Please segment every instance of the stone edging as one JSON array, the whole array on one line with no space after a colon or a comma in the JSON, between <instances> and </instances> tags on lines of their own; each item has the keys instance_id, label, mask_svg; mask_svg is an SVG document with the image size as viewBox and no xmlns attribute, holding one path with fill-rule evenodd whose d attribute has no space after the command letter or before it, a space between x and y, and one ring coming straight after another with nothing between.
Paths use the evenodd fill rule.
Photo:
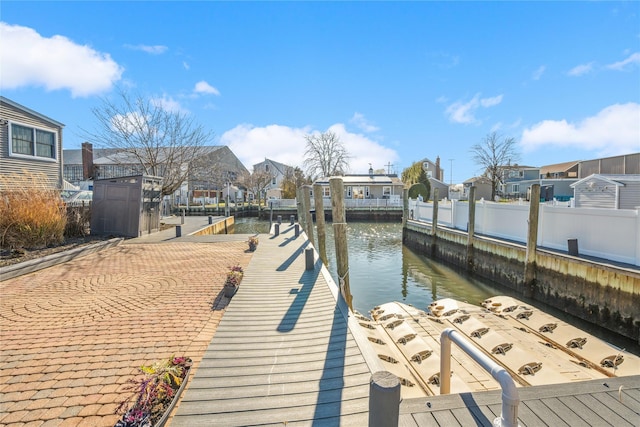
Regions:
<instances>
[{"instance_id":1,"label":"stone edging","mask_svg":"<svg viewBox=\"0 0 640 427\"><path fill-rule=\"evenodd\" d=\"M35 259L12 265L3 268L0 277L0 282L49 267L108 248L119 245L124 239L122 238L114 238L109 240L92 244L61 252L52 254L41 258Z\"/></svg>"}]
</instances>

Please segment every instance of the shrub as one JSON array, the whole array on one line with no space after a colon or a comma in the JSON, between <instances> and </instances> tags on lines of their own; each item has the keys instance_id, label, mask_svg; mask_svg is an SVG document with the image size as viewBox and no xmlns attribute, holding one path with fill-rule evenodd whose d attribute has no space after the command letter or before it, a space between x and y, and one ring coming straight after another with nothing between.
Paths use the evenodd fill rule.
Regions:
<instances>
[{"instance_id":1,"label":"shrub","mask_svg":"<svg viewBox=\"0 0 640 427\"><path fill-rule=\"evenodd\" d=\"M58 190L46 187L48 179L43 175L31 174L15 175L17 174L1 177L0 187L2 190L0 194L0 246L7 249L29 248L36 249L64 242L64 234L66 223L66 210Z\"/></svg>"},{"instance_id":2,"label":"shrub","mask_svg":"<svg viewBox=\"0 0 640 427\"><path fill-rule=\"evenodd\" d=\"M430 192L428 188L422 183L416 183L418 184L414 184L409 188L408 195L409 198L414 199L418 198L418 194L422 196L424 201L425 201L429 200L430 194Z\"/></svg>"},{"instance_id":3,"label":"shrub","mask_svg":"<svg viewBox=\"0 0 640 427\"><path fill-rule=\"evenodd\" d=\"M67 206L66 211L67 216L66 225L64 233L64 237L84 237L89 233L91 213L91 207L90 206Z\"/></svg>"}]
</instances>

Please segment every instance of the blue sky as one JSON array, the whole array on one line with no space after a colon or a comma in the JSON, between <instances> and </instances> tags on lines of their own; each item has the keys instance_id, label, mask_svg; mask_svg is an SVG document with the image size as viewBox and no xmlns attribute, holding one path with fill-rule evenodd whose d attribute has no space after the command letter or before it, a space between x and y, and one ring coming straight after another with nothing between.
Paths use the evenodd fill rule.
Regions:
<instances>
[{"instance_id":1,"label":"blue sky","mask_svg":"<svg viewBox=\"0 0 640 427\"><path fill-rule=\"evenodd\" d=\"M351 154L351 173L365 173L370 165L400 172L416 160L440 157L446 180L458 183L482 172L471 158L470 147L495 130L518 141L519 164L538 166L640 151L640 2L146 2L21 2L3 0L0 18L0 90L2 95L65 124L64 148L79 148L84 139L82 129L93 129L96 123L90 109L99 106L102 98L115 96L117 86L160 102L167 108L186 112L215 134L214 144L227 144L248 168L266 158L301 167L306 134L330 130L337 133Z\"/></svg>"}]
</instances>

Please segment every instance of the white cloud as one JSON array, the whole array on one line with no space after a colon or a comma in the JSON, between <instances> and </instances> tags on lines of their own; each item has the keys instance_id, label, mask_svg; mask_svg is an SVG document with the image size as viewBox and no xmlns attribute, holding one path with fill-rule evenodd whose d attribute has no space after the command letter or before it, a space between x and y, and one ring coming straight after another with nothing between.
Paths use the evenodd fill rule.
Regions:
<instances>
[{"instance_id":1,"label":"white cloud","mask_svg":"<svg viewBox=\"0 0 640 427\"><path fill-rule=\"evenodd\" d=\"M163 109L164 110L176 113L184 113L184 114L188 113L188 110L182 107L182 105L171 97L165 94L160 98L154 98L151 100L153 104Z\"/></svg>"},{"instance_id":2,"label":"white cloud","mask_svg":"<svg viewBox=\"0 0 640 427\"><path fill-rule=\"evenodd\" d=\"M190 69L190 65L185 61L184 60L182 64L185 69L185 70L189 70Z\"/></svg>"},{"instance_id":3,"label":"white cloud","mask_svg":"<svg viewBox=\"0 0 640 427\"><path fill-rule=\"evenodd\" d=\"M546 66L543 65L538 68L538 69L534 71L532 76L533 80L539 80L542 76L546 69Z\"/></svg>"},{"instance_id":4,"label":"white cloud","mask_svg":"<svg viewBox=\"0 0 640 427\"><path fill-rule=\"evenodd\" d=\"M503 98L503 95L499 95L491 98L480 98L480 94L476 94L472 99L467 102L458 101L448 106L445 112L451 122L465 124L477 124L481 122L475 117L476 111L481 107L488 108L500 104Z\"/></svg>"},{"instance_id":5,"label":"white cloud","mask_svg":"<svg viewBox=\"0 0 640 427\"><path fill-rule=\"evenodd\" d=\"M320 131L308 127L296 128L280 125L271 125L259 128L249 124L242 124L225 132L220 138L220 143L229 147L248 169L267 158L292 166L303 168L304 153L306 148L305 135ZM328 130L336 133L347 149L351 156L350 162L350 172L355 173L367 173L370 162L376 168L381 168L388 162L395 163L398 159L398 155L394 150L384 147L363 135L351 133L346 130L344 124L334 124Z\"/></svg>"},{"instance_id":6,"label":"white cloud","mask_svg":"<svg viewBox=\"0 0 640 427\"><path fill-rule=\"evenodd\" d=\"M199 94L211 94L219 96L220 92L214 87L209 84L205 81L200 81L198 82L197 82L194 88L194 93Z\"/></svg>"},{"instance_id":7,"label":"white cloud","mask_svg":"<svg viewBox=\"0 0 640 427\"><path fill-rule=\"evenodd\" d=\"M503 98L503 95L498 95L498 96L490 98L486 98L480 99L480 102L481 106L486 108L491 107L497 105L501 103Z\"/></svg>"},{"instance_id":8,"label":"white cloud","mask_svg":"<svg viewBox=\"0 0 640 427\"><path fill-rule=\"evenodd\" d=\"M0 89L14 89L27 86L42 86L49 90L69 89L73 97L89 96L110 90L114 83L120 79L124 69L113 60L109 54L99 52L86 45L78 45L64 36L56 35L49 38L43 37L31 28L0 22L0 63L2 70L2 79L0 79Z\"/></svg>"},{"instance_id":9,"label":"white cloud","mask_svg":"<svg viewBox=\"0 0 640 427\"><path fill-rule=\"evenodd\" d=\"M581 64L573 68L566 73L570 76L581 76L588 73L592 71L593 67L593 62L590 62L585 64Z\"/></svg>"},{"instance_id":10,"label":"white cloud","mask_svg":"<svg viewBox=\"0 0 640 427\"><path fill-rule=\"evenodd\" d=\"M132 45L126 44L125 47L129 49L142 51L154 55L164 54L163 53L168 50L168 46L158 45Z\"/></svg>"},{"instance_id":11,"label":"white cloud","mask_svg":"<svg viewBox=\"0 0 640 427\"><path fill-rule=\"evenodd\" d=\"M363 131L368 133L375 132L380 129L366 119L363 114L356 112L353 116L349 121L350 123L354 125L359 129Z\"/></svg>"},{"instance_id":12,"label":"white cloud","mask_svg":"<svg viewBox=\"0 0 640 427\"><path fill-rule=\"evenodd\" d=\"M599 156L609 156L637 152L640 148L640 103L628 103L626 104L616 104L606 107L594 116L586 118L577 123L570 123L565 120L544 120L524 130L521 139L522 146L525 151L533 151L548 145L581 149L595 152Z\"/></svg>"},{"instance_id":13,"label":"white cloud","mask_svg":"<svg viewBox=\"0 0 640 427\"><path fill-rule=\"evenodd\" d=\"M632 54L624 60L611 64L607 65L607 68L619 71L623 71L627 69L629 65L635 64L640 65L640 51Z\"/></svg>"}]
</instances>

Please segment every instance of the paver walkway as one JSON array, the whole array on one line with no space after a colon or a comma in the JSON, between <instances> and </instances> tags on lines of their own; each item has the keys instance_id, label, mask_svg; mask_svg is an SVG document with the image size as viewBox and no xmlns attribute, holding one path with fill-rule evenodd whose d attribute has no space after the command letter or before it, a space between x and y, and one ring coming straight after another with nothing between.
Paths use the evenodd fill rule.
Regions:
<instances>
[{"instance_id":1,"label":"paver walkway","mask_svg":"<svg viewBox=\"0 0 640 427\"><path fill-rule=\"evenodd\" d=\"M126 381L136 375L139 366L175 355L189 355L197 366L216 329L227 303L221 292L226 273L233 264L247 265L251 256L244 241L217 243L176 242L143 244L133 241L56 266L0 283L0 425L9 427L26 426L111 426L120 418L113 413L122 399Z\"/></svg>"}]
</instances>

